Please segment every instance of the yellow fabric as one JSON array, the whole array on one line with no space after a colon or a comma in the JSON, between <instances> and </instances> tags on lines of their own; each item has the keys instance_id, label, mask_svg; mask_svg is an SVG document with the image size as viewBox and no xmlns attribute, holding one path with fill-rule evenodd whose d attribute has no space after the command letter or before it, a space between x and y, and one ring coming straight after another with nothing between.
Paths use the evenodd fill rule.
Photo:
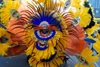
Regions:
<instances>
[{"instance_id":1,"label":"yellow fabric","mask_svg":"<svg viewBox=\"0 0 100 67\"><path fill-rule=\"evenodd\" d=\"M100 56L100 41L98 35L99 37L99 33L95 36L97 36L97 39L96 39L89 35L88 38L92 39L96 41L96 43L93 43L93 48L95 48L95 49L98 53Z\"/></svg>"},{"instance_id":2,"label":"yellow fabric","mask_svg":"<svg viewBox=\"0 0 100 67\"><path fill-rule=\"evenodd\" d=\"M20 1L7 0L4 0L5 5L4 6L4 7L0 9L1 15L0 13L1 20L7 27L9 20L11 16L10 14L10 10L13 9L17 10L19 7L21 3L20 2Z\"/></svg>"},{"instance_id":3,"label":"yellow fabric","mask_svg":"<svg viewBox=\"0 0 100 67\"><path fill-rule=\"evenodd\" d=\"M81 0L72 0L71 3L71 7L75 7L76 9L75 14L74 12L74 16L72 15L73 18L78 17L80 17L80 21L79 25L83 27L87 27L89 25L89 21L91 21L91 16L88 12L89 10L90 9L85 7L81 5L80 6ZM71 12L71 14L72 14L72 13Z\"/></svg>"},{"instance_id":4,"label":"yellow fabric","mask_svg":"<svg viewBox=\"0 0 100 67\"><path fill-rule=\"evenodd\" d=\"M95 67L92 63L99 61L99 57L97 56L91 56L95 53L91 52L93 51L88 48L85 48L81 53L80 55L84 58L85 58L85 59L89 64L90 66L91 67L91 66ZM86 65L83 65L80 61L79 63L74 66L77 67L90 67ZM80 65L81 66L79 66L79 65Z\"/></svg>"},{"instance_id":5,"label":"yellow fabric","mask_svg":"<svg viewBox=\"0 0 100 67\"><path fill-rule=\"evenodd\" d=\"M92 28L89 28L85 30L88 35L90 35L94 33L94 31L97 31L99 27L99 24L95 23L94 27L93 25Z\"/></svg>"},{"instance_id":6,"label":"yellow fabric","mask_svg":"<svg viewBox=\"0 0 100 67\"><path fill-rule=\"evenodd\" d=\"M63 6L66 1L67 1L69 0L53 0L55 1L52 0L51 1L55 2L56 1L56 3L57 3L62 6ZM45 0L37 0L37 2L45 4L44 3L47 1ZM49 4L49 2L50 0L47 0Z\"/></svg>"},{"instance_id":7,"label":"yellow fabric","mask_svg":"<svg viewBox=\"0 0 100 67\"><path fill-rule=\"evenodd\" d=\"M76 7L80 6L81 0L72 0L71 3L71 7Z\"/></svg>"},{"instance_id":8,"label":"yellow fabric","mask_svg":"<svg viewBox=\"0 0 100 67\"><path fill-rule=\"evenodd\" d=\"M6 34L6 30L2 28L0 28L0 37L5 35Z\"/></svg>"},{"instance_id":9,"label":"yellow fabric","mask_svg":"<svg viewBox=\"0 0 100 67\"><path fill-rule=\"evenodd\" d=\"M1 56L6 55L7 55L6 52L7 51L9 47L7 46L11 46L9 45L13 43L12 42L10 39L10 34L6 32L8 31L4 30L6 29L0 28L0 38L3 36L5 36L9 38L9 41L5 43L0 43L0 55L3 55Z\"/></svg>"},{"instance_id":10,"label":"yellow fabric","mask_svg":"<svg viewBox=\"0 0 100 67\"><path fill-rule=\"evenodd\" d=\"M89 66L83 65L81 63L77 63L79 64L75 65L75 67L89 67ZM90 63L90 67L95 67L92 63L91 65Z\"/></svg>"},{"instance_id":11,"label":"yellow fabric","mask_svg":"<svg viewBox=\"0 0 100 67\"><path fill-rule=\"evenodd\" d=\"M47 46L48 48L42 51L37 49L35 46L36 46L36 42L35 44L36 40L39 40L35 37L34 32L34 30L28 29L27 29L24 35L27 34L24 38L24 40L26 43L27 45L30 41L30 45L29 45L27 50L26 51L26 55L30 55L34 54L37 59L37 60L50 58L51 55L55 54L55 49L54 48L56 45L56 41L60 39L59 38L63 37L62 36L62 33L60 32L56 32L55 36L48 40L48 45ZM61 44L57 44L60 46L63 46ZM31 38L33 38L32 42L31 39ZM64 42L63 44L65 46ZM63 48L62 48L63 50L65 49ZM62 39L61 41L63 42ZM29 37L29 38L28 39L28 37ZM34 47L36 48L33 48ZM60 50L60 49L59 48L59 50Z\"/></svg>"},{"instance_id":12,"label":"yellow fabric","mask_svg":"<svg viewBox=\"0 0 100 67\"><path fill-rule=\"evenodd\" d=\"M44 62L40 60L39 62L33 55L29 60L29 62L30 66L35 67L57 67L61 65L62 63L63 65L64 55L62 52L58 52L56 56L50 61L48 62Z\"/></svg>"},{"instance_id":13,"label":"yellow fabric","mask_svg":"<svg viewBox=\"0 0 100 67\"><path fill-rule=\"evenodd\" d=\"M86 8L82 6L79 7L81 8L76 8L76 11L74 15L76 16L74 17L80 17L80 21L79 25L83 27L87 27L89 25L89 21L91 21L91 15L89 14L88 13L89 8Z\"/></svg>"}]
</instances>

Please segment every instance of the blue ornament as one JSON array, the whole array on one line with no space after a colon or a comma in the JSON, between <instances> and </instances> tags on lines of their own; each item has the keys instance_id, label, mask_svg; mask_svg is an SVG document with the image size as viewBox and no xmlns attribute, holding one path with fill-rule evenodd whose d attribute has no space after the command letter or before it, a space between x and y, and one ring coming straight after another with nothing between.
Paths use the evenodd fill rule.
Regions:
<instances>
[{"instance_id":1,"label":"blue ornament","mask_svg":"<svg viewBox=\"0 0 100 67\"><path fill-rule=\"evenodd\" d=\"M96 43L96 41L92 39L88 38L86 38L83 40L89 43Z\"/></svg>"},{"instance_id":2,"label":"blue ornament","mask_svg":"<svg viewBox=\"0 0 100 67\"><path fill-rule=\"evenodd\" d=\"M4 28L5 29L7 28L2 24L0 22L0 27Z\"/></svg>"},{"instance_id":3,"label":"blue ornament","mask_svg":"<svg viewBox=\"0 0 100 67\"><path fill-rule=\"evenodd\" d=\"M48 38L43 38L38 35L37 31L37 29L34 33L36 37L40 40L48 40L52 38L56 33L55 30L53 30L51 36L47 37Z\"/></svg>"}]
</instances>

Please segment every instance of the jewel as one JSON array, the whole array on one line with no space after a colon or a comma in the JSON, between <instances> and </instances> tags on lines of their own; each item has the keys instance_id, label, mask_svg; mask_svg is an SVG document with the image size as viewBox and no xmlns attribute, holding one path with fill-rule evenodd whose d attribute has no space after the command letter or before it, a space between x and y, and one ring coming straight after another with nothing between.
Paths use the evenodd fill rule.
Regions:
<instances>
[{"instance_id":1,"label":"jewel","mask_svg":"<svg viewBox=\"0 0 100 67\"><path fill-rule=\"evenodd\" d=\"M11 9L10 11L10 15L15 19L19 19L20 17L20 15L18 11L14 9Z\"/></svg>"}]
</instances>

